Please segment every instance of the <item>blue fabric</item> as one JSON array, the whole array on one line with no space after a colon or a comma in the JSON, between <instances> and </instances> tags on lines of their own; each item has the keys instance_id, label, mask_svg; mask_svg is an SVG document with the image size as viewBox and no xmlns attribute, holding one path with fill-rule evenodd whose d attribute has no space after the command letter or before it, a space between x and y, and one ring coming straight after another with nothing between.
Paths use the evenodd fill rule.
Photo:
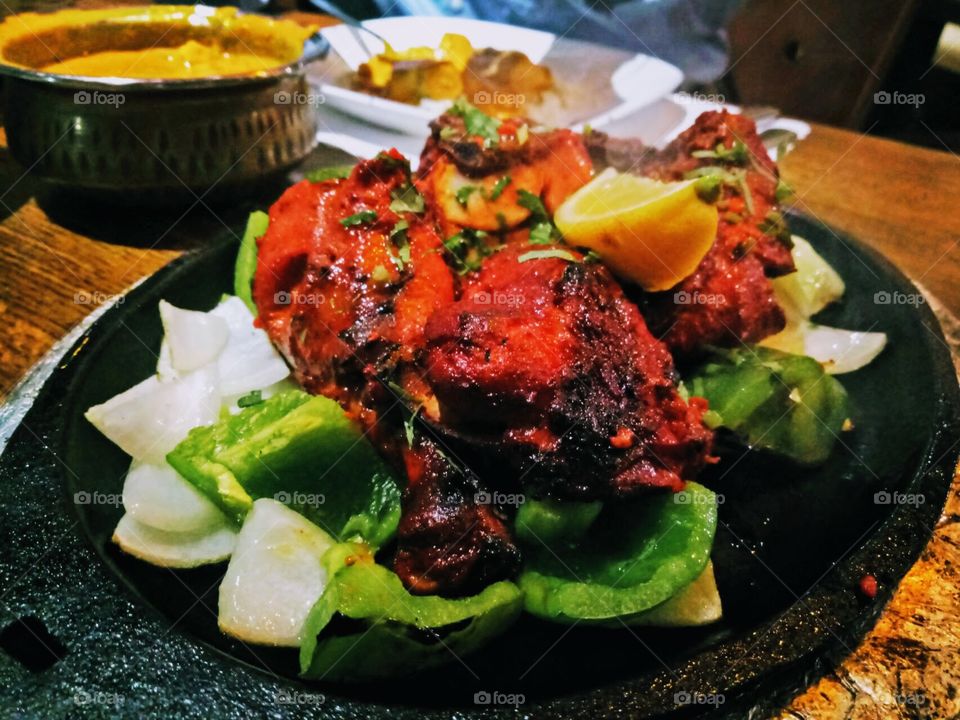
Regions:
<instances>
[{"instance_id":1,"label":"blue fabric","mask_svg":"<svg viewBox=\"0 0 960 720\"><path fill-rule=\"evenodd\" d=\"M545 30L560 35L624 48L659 57L682 68L688 82L705 83L717 80L727 65L727 43L724 29L741 0L630 0L613 4L610 0L548 0L544 2L527 0L374 0L384 15L446 15L495 21Z\"/></svg>"}]
</instances>

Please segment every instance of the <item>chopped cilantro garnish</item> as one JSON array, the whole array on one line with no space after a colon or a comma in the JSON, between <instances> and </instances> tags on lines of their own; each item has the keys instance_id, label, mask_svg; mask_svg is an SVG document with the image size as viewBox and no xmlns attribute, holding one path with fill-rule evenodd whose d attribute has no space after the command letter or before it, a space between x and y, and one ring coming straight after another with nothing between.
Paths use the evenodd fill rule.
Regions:
<instances>
[{"instance_id":1,"label":"chopped cilantro garnish","mask_svg":"<svg viewBox=\"0 0 960 720\"><path fill-rule=\"evenodd\" d=\"M486 242L488 234L479 230L465 229L444 241L444 246L452 260L454 266L460 274L465 274L479 269L484 259L501 249L503 245L492 245Z\"/></svg>"},{"instance_id":2,"label":"chopped cilantro garnish","mask_svg":"<svg viewBox=\"0 0 960 720\"><path fill-rule=\"evenodd\" d=\"M749 151L745 144L738 140L728 149L722 142L717 144L715 150L698 150L691 153L692 157L703 159L706 158L732 162L733 163L743 165L749 158Z\"/></svg>"},{"instance_id":3,"label":"chopped cilantro garnish","mask_svg":"<svg viewBox=\"0 0 960 720\"><path fill-rule=\"evenodd\" d=\"M474 193L480 190L479 186L473 185L462 185L455 193L456 200L463 206L466 206L469 200L469 197Z\"/></svg>"},{"instance_id":4,"label":"chopped cilantro garnish","mask_svg":"<svg viewBox=\"0 0 960 720\"><path fill-rule=\"evenodd\" d=\"M445 140L449 140L453 139L459 135L459 131L455 128L451 126L445 126L440 129L439 135L441 139Z\"/></svg>"},{"instance_id":5,"label":"chopped cilantro garnish","mask_svg":"<svg viewBox=\"0 0 960 720\"><path fill-rule=\"evenodd\" d=\"M495 201L500 197L504 190L512 181L510 176L505 175L496 182L492 188L488 196L488 200Z\"/></svg>"},{"instance_id":6,"label":"chopped cilantro garnish","mask_svg":"<svg viewBox=\"0 0 960 720\"><path fill-rule=\"evenodd\" d=\"M554 240L554 232L555 228L549 223L541 222L534 225L531 229L529 239L529 243L533 245L544 245L551 244Z\"/></svg>"},{"instance_id":7,"label":"chopped cilantro garnish","mask_svg":"<svg viewBox=\"0 0 960 720\"><path fill-rule=\"evenodd\" d=\"M757 226L764 234L781 239L783 241L789 241L791 236L789 228L782 214L775 210L771 210L761 222Z\"/></svg>"},{"instance_id":8,"label":"chopped cilantro garnish","mask_svg":"<svg viewBox=\"0 0 960 720\"><path fill-rule=\"evenodd\" d=\"M414 430L416 418L423 406L422 404L413 410L411 414L404 419L404 423L405 437L409 447L412 448L414 441Z\"/></svg>"},{"instance_id":9,"label":"chopped cilantro garnish","mask_svg":"<svg viewBox=\"0 0 960 720\"><path fill-rule=\"evenodd\" d=\"M418 214L423 212L425 207L424 199L412 184L407 183L391 193L391 202L389 206L390 210L396 213L406 212L410 212Z\"/></svg>"},{"instance_id":10,"label":"chopped cilantro garnish","mask_svg":"<svg viewBox=\"0 0 960 720\"><path fill-rule=\"evenodd\" d=\"M569 251L561 249L546 249L544 250L535 250L524 253L518 257L518 262L522 263L537 259L543 259L554 258L566 260L570 262L576 262L576 259Z\"/></svg>"},{"instance_id":11,"label":"chopped cilantro garnish","mask_svg":"<svg viewBox=\"0 0 960 720\"><path fill-rule=\"evenodd\" d=\"M701 200L707 203L714 203L719 199L723 182L722 176L715 174L708 174L700 177L696 180L694 188L696 193Z\"/></svg>"},{"instance_id":12,"label":"chopped cilantro garnish","mask_svg":"<svg viewBox=\"0 0 960 720\"><path fill-rule=\"evenodd\" d=\"M793 189L785 182L781 178L778 182L775 193L776 200L779 204L790 198L794 193Z\"/></svg>"},{"instance_id":13,"label":"chopped cilantro garnish","mask_svg":"<svg viewBox=\"0 0 960 720\"><path fill-rule=\"evenodd\" d=\"M240 408L250 407L261 403L264 401L261 390L254 390L247 394L240 397L237 401L237 406Z\"/></svg>"},{"instance_id":14,"label":"chopped cilantro garnish","mask_svg":"<svg viewBox=\"0 0 960 720\"><path fill-rule=\"evenodd\" d=\"M499 129L501 121L486 114L467 102L465 98L459 97L449 109L449 113L463 118L467 134L482 137L490 145L496 144L499 140Z\"/></svg>"},{"instance_id":15,"label":"chopped cilantro garnish","mask_svg":"<svg viewBox=\"0 0 960 720\"><path fill-rule=\"evenodd\" d=\"M340 220L341 225L348 227L356 226L369 223L378 219L377 213L371 210L363 210Z\"/></svg>"},{"instance_id":16,"label":"chopped cilantro garnish","mask_svg":"<svg viewBox=\"0 0 960 720\"><path fill-rule=\"evenodd\" d=\"M549 222L550 218L540 198L532 193L524 189L520 189L517 193L518 197L518 204L530 211L535 222Z\"/></svg>"},{"instance_id":17,"label":"chopped cilantro garnish","mask_svg":"<svg viewBox=\"0 0 960 720\"><path fill-rule=\"evenodd\" d=\"M396 252L390 252L390 258L401 273L410 261L410 247L407 232L409 225L405 220L400 220L394 226L390 234L390 239Z\"/></svg>"},{"instance_id":18,"label":"chopped cilantro garnish","mask_svg":"<svg viewBox=\"0 0 960 720\"><path fill-rule=\"evenodd\" d=\"M374 159L383 163L389 167L404 167L409 174L409 161L403 157L397 157L385 151L381 151L376 155Z\"/></svg>"},{"instance_id":19,"label":"chopped cilantro garnish","mask_svg":"<svg viewBox=\"0 0 960 720\"><path fill-rule=\"evenodd\" d=\"M391 238L401 233L405 233L409 228L409 223L405 220L398 220L394 225L390 233Z\"/></svg>"},{"instance_id":20,"label":"chopped cilantro garnish","mask_svg":"<svg viewBox=\"0 0 960 720\"><path fill-rule=\"evenodd\" d=\"M311 182L317 183L333 179L344 179L349 176L354 166L350 165L343 165L339 166L333 166L316 169L305 173L304 177Z\"/></svg>"}]
</instances>

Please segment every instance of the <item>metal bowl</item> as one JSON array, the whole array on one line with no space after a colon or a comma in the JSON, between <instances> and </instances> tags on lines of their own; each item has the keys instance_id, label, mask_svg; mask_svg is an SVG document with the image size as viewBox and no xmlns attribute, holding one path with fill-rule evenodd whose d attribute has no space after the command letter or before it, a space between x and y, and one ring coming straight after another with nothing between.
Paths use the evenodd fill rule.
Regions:
<instances>
[{"instance_id":1,"label":"metal bowl","mask_svg":"<svg viewBox=\"0 0 960 720\"><path fill-rule=\"evenodd\" d=\"M25 58L44 68L50 61L49 39L23 37L16 64L8 64L7 48L0 48L0 72L4 77L3 103L8 146L13 157L33 174L57 186L130 194L176 194L205 192L212 187L228 188L281 173L302 160L316 145L318 96L312 94L305 76L306 64L327 54L327 43L318 33L307 40L302 55L293 62L258 74L168 80L60 75L25 66ZM153 46L158 33L169 36L169 28L131 21L124 32L72 32L58 39L57 57L73 57L65 43L76 43L75 55L115 48L122 37L124 49Z\"/></svg>"}]
</instances>

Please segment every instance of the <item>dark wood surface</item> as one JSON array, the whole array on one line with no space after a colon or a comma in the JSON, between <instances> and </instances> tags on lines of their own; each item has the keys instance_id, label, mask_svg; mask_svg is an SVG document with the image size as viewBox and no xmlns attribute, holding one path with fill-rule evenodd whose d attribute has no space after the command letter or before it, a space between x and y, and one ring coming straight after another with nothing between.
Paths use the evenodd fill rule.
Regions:
<instances>
[{"instance_id":1,"label":"dark wood surface","mask_svg":"<svg viewBox=\"0 0 960 720\"><path fill-rule=\"evenodd\" d=\"M850 128L860 127L873 106L873 95L882 85L902 45L920 2L916 0L797 0L789 3L782 0L746 0L728 27L731 58L728 74L735 86L740 104L772 104L788 115Z\"/></svg>"},{"instance_id":2,"label":"dark wood surface","mask_svg":"<svg viewBox=\"0 0 960 720\"><path fill-rule=\"evenodd\" d=\"M198 206L190 212L96 205L45 192L0 149L0 342L0 400L51 345L101 302L152 273L183 252L241 223L242 203L210 208ZM812 133L782 164L783 176L797 191L795 210L815 216L884 253L953 311L960 311L960 242L960 159L950 154L916 148L824 126L815 126ZM918 564L907 577L877 628L845 664L794 703L784 718L960 717L960 576L960 494L955 486L948 504L949 514ZM265 198L276 189L263 189Z\"/></svg>"}]
</instances>

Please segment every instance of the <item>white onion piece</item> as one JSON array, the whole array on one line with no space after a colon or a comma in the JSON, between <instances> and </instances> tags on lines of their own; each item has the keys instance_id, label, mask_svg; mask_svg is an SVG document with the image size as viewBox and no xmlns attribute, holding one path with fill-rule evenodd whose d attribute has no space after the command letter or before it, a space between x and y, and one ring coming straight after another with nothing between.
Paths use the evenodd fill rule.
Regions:
<instances>
[{"instance_id":1,"label":"white onion piece","mask_svg":"<svg viewBox=\"0 0 960 720\"><path fill-rule=\"evenodd\" d=\"M152 376L102 404L94 406L87 410L85 417L109 439L135 459L160 464L165 461L165 456L195 427L211 424L219 418L220 398L216 366L208 366L175 380L161 382L157 376Z\"/></svg>"},{"instance_id":2,"label":"white onion piece","mask_svg":"<svg viewBox=\"0 0 960 720\"><path fill-rule=\"evenodd\" d=\"M219 358L220 385L223 396L240 395L269 386L289 376L289 368L273 346L265 332L253 325L254 318L242 300L232 295L209 313L225 320L229 330L229 338Z\"/></svg>"},{"instance_id":3,"label":"white onion piece","mask_svg":"<svg viewBox=\"0 0 960 720\"><path fill-rule=\"evenodd\" d=\"M813 248L805 239L794 235L792 254L796 268L795 272L772 281L778 300L790 319L808 319L842 297L845 291L845 286L841 277Z\"/></svg>"},{"instance_id":4,"label":"white onion piece","mask_svg":"<svg viewBox=\"0 0 960 720\"><path fill-rule=\"evenodd\" d=\"M805 354L819 361L827 373L836 375L855 371L869 364L886 347L887 337L884 333L845 330L811 323L804 333L804 346Z\"/></svg>"},{"instance_id":5,"label":"white onion piece","mask_svg":"<svg viewBox=\"0 0 960 720\"><path fill-rule=\"evenodd\" d=\"M211 501L181 476L167 462L159 465L134 461L126 477L123 489L123 505L128 515L139 523L165 532L192 533L214 530L226 523L226 517Z\"/></svg>"},{"instance_id":6,"label":"white onion piece","mask_svg":"<svg viewBox=\"0 0 960 720\"><path fill-rule=\"evenodd\" d=\"M806 321L792 322L782 331L761 341L760 345L790 353L810 356L821 363L828 374L841 374L855 371L869 364L886 347L887 337L885 333L846 330L817 324Z\"/></svg>"},{"instance_id":7,"label":"white onion piece","mask_svg":"<svg viewBox=\"0 0 960 720\"><path fill-rule=\"evenodd\" d=\"M188 373L212 362L218 357L225 346L228 338L228 327L224 319L211 313L189 310L178 308L161 299L159 306L166 341L169 346L172 367L179 373Z\"/></svg>"},{"instance_id":8,"label":"white onion piece","mask_svg":"<svg viewBox=\"0 0 960 720\"><path fill-rule=\"evenodd\" d=\"M172 358L169 341L165 337L161 343L156 371L158 376L161 381L167 381L175 379L179 377L179 373L173 368Z\"/></svg>"},{"instance_id":9,"label":"white onion piece","mask_svg":"<svg viewBox=\"0 0 960 720\"><path fill-rule=\"evenodd\" d=\"M229 558L237 539L237 533L233 528L225 524L205 533L174 533L161 531L138 522L128 513L121 518L114 532L113 541L129 554L157 566L173 568L191 568L224 561Z\"/></svg>"},{"instance_id":10,"label":"white onion piece","mask_svg":"<svg viewBox=\"0 0 960 720\"><path fill-rule=\"evenodd\" d=\"M323 592L327 581L326 572L321 564L322 555L335 543L333 538L301 515L273 499L260 499L255 502L240 531L234 552L220 587L219 602L219 626L224 632L249 642L277 646L299 647L303 625L310 611Z\"/></svg>"}]
</instances>

